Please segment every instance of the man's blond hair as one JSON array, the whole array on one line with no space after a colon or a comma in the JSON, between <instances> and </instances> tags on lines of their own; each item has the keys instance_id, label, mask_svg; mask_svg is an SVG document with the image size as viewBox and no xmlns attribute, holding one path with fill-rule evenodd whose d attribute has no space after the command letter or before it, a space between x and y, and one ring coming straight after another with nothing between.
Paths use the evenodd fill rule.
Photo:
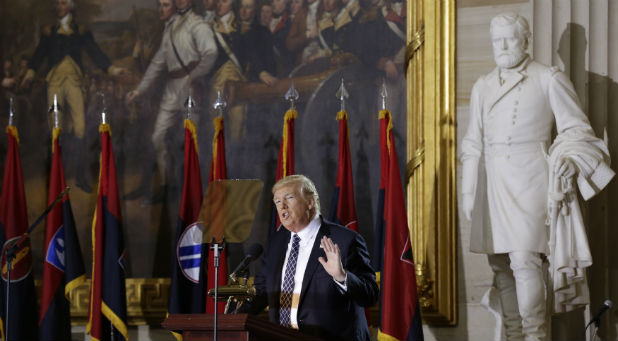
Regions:
<instances>
[{"instance_id":1,"label":"man's blond hair","mask_svg":"<svg viewBox=\"0 0 618 341\"><path fill-rule=\"evenodd\" d=\"M320 213L320 205L319 196L316 188L313 182L307 177L303 175L299 174L290 175L283 178L278 181L273 185L272 190L273 196L276 191L285 186L290 185L295 185L299 186L299 190L303 197L306 202L310 202L312 198L314 201L314 207L312 211L312 217L316 213Z\"/></svg>"}]
</instances>

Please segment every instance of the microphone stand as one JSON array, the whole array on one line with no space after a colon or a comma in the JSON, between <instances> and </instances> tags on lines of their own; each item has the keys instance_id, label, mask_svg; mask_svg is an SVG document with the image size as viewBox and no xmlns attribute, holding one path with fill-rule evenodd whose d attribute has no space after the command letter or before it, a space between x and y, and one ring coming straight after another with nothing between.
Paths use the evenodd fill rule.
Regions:
<instances>
[{"instance_id":1,"label":"microphone stand","mask_svg":"<svg viewBox=\"0 0 618 341\"><path fill-rule=\"evenodd\" d=\"M217 341L217 324L218 310L217 312L218 304L218 279L219 257L220 253L224 248L224 239L221 244L217 243L216 239L213 237L210 248L212 250L214 250L214 258L215 276L214 299L214 318L213 337L213 341Z\"/></svg>"},{"instance_id":2,"label":"microphone stand","mask_svg":"<svg viewBox=\"0 0 618 341\"><path fill-rule=\"evenodd\" d=\"M22 245L21 245L29 236L37 226L49 213L64 196L69 191L70 187L68 185L35 221L21 237L15 242L9 242L5 250L5 254L7 266L7 278L6 301L5 323L6 329L5 337L7 341L9 340L9 332L10 328L9 319L10 295L12 263L17 253Z\"/></svg>"}]
</instances>

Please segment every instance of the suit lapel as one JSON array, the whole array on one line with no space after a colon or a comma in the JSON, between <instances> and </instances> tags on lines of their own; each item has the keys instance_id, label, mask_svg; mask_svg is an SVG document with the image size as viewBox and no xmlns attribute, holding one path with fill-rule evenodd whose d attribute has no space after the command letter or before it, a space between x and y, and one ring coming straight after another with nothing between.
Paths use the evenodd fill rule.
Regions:
<instances>
[{"instance_id":1,"label":"suit lapel","mask_svg":"<svg viewBox=\"0 0 618 341\"><path fill-rule=\"evenodd\" d=\"M526 69L531 60L527 54L524 60L516 69L513 73L509 78L505 80L504 84L500 85L499 80L499 68L494 69L494 70L490 75L490 83L491 87L496 89L494 93L489 97L488 104L488 112L492 110L495 104L502 98L518 84L523 81L526 77Z\"/></svg>"},{"instance_id":2,"label":"suit lapel","mask_svg":"<svg viewBox=\"0 0 618 341\"><path fill-rule=\"evenodd\" d=\"M526 77L519 72L517 72L512 74L509 78L505 80L505 83L500 86L497 87L496 91L491 98L489 104L489 111L491 111L496 103L510 91L519 83ZM495 85L499 85L498 76L498 72L496 72L495 78Z\"/></svg>"},{"instance_id":3,"label":"suit lapel","mask_svg":"<svg viewBox=\"0 0 618 341\"><path fill-rule=\"evenodd\" d=\"M274 258L276 263L274 267L275 270L274 277L272 292L280 292L281 288L282 275L283 267L284 262L288 244L291 236L291 234L288 230L284 229L283 234L284 234L281 238L283 242L274 243L273 260Z\"/></svg>"},{"instance_id":4,"label":"suit lapel","mask_svg":"<svg viewBox=\"0 0 618 341\"><path fill-rule=\"evenodd\" d=\"M321 226L316 236L309 259L307 265L303 279L300 296L299 303L299 307L301 306L307 291L308 286L312 279L313 275L316 270L318 266L322 266L317 259L325 254L320 247L320 242L323 236L327 235L327 228L323 220Z\"/></svg>"}]
</instances>

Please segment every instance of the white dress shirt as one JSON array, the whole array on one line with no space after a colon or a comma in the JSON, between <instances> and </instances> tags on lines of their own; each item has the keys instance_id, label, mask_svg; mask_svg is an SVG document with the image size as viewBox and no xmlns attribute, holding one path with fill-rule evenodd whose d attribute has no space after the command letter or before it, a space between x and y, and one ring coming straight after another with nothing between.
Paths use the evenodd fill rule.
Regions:
<instances>
[{"instance_id":1,"label":"white dress shirt","mask_svg":"<svg viewBox=\"0 0 618 341\"><path fill-rule=\"evenodd\" d=\"M297 234L300 238L298 258L297 257L296 272L294 278L294 286L292 302L290 323L293 328L298 329L298 308L300 295L305 272L316 237L321 225L321 221L319 213L317 213L308 225ZM288 259L291 249L294 234L293 232L287 247L284 264L283 263L281 278L285 278L285 270L287 266ZM347 273L343 284L333 279L333 280L340 288L344 293L347 289ZM281 285L283 291L283 279Z\"/></svg>"}]
</instances>

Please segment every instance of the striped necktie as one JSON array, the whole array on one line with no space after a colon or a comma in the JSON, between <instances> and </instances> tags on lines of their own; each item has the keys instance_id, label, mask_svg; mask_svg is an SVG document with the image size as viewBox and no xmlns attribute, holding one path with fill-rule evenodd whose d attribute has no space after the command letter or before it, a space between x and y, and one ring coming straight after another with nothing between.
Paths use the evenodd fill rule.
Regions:
<instances>
[{"instance_id":1,"label":"striped necktie","mask_svg":"<svg viewBox=\"0 0 618 341\"><path fill-rule=\"evenodd\" d=\"M280 299L280 324L289 327L291 326L291 315L292 299L294 292L295 281L294 280L299 250L300 237L296 234L294 234L291 250L287 261Z\"/></svg>"}]
</instances>

